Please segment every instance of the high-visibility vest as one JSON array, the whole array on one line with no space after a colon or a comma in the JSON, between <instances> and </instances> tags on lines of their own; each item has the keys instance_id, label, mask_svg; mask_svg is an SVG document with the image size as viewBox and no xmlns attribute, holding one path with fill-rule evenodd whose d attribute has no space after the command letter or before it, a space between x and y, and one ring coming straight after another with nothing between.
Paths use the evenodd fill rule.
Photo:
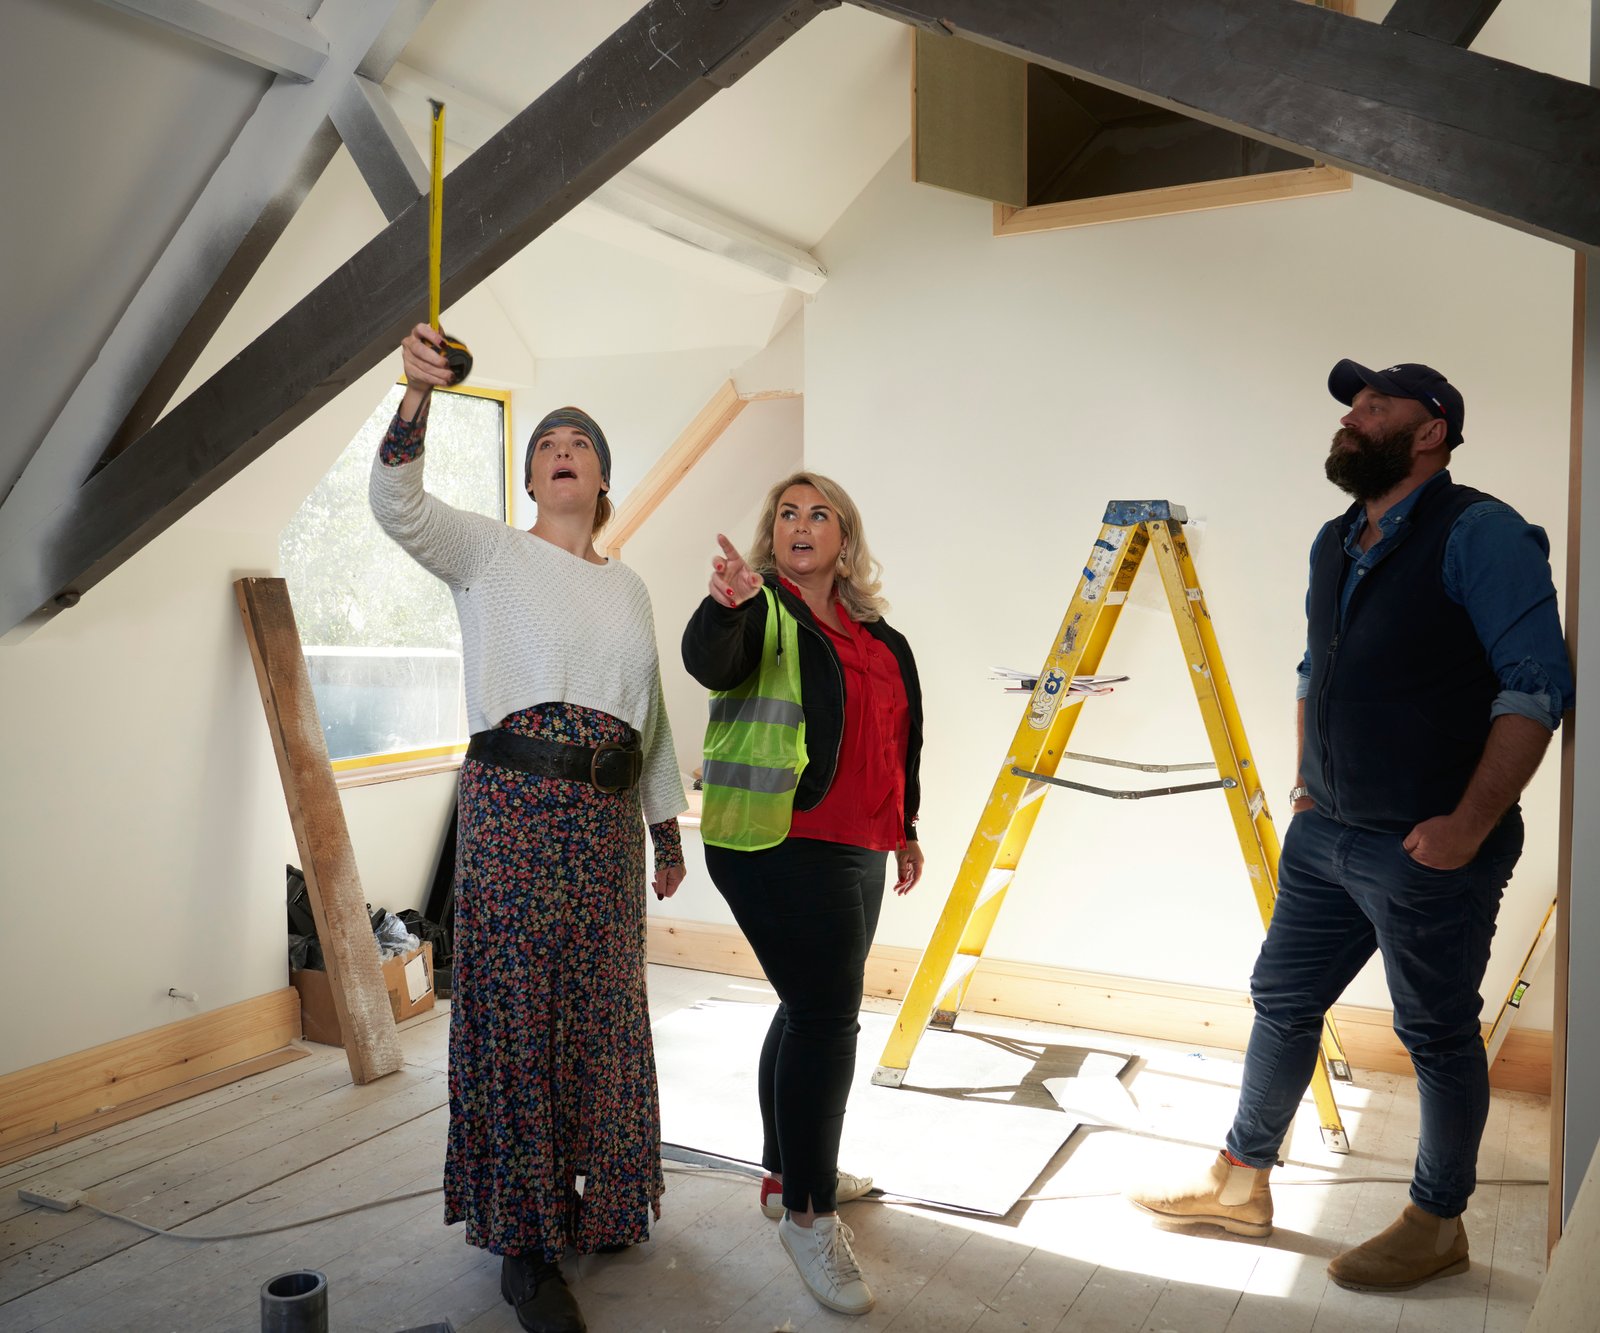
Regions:
<instances>
[{"instance_id":1,"label":"high-visibility vest","mask_svg":"<svg viewBox=\"0 0 1600 1333\"><path fill-rule=\"evenodd\" d=\"M746 680L732 690L711 692L702 771L701 839L707 845L751 852L775 846L788 836L797 782L807 763L804 716L801 703L798 623L769 588L762 588L768 603L761 662Z\"/></svg>"}]
</instances>

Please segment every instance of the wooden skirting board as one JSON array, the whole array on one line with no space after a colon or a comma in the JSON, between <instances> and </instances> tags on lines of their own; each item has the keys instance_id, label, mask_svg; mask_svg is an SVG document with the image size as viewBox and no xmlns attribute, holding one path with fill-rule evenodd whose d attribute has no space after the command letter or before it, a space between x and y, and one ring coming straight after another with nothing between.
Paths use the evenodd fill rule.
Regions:
<instances>
[{"instance_id":1,"label":"wooden skirting board","mask_svg":"<svg viewBox=\"0 0 1600 1333\"><path fill-rule=\"evenodd\" d=\"M300 999L292 986L265 995L0 1076L0 1163L12 1161L57 1143L79 1137L135 1115L305 1055L288 1044L301 1035Z\"/></svg>"},{"instance_id":2,"label":"wooden skirting board","mask_svg":"<svg viewBox=\"0 0 1600 1333\"><path fill-rule=\"evenodd\" d=\"M1247 994L1225 990L1120 977L986 958L977 967L963 1007L972 1012L1051 1022L1080 1028L1243 1051L1253 1015ZM648 957L652 963L759 978L762 972L743 936L732 926L652 918L648 928ZM1386 1010L1341 1004L1333 1012L1345 1050L1354 1067L1410 1075L1410 1057L1392 1029L1392 1015ZM1551 1032L1511 1030L1489 1075L1493 1087L1548 1095L1551 1084ZM901 1000L917 968L919 950L878 944L871 950L866 967L866 993L876 997Z\"/></svg>"}]
</instances>

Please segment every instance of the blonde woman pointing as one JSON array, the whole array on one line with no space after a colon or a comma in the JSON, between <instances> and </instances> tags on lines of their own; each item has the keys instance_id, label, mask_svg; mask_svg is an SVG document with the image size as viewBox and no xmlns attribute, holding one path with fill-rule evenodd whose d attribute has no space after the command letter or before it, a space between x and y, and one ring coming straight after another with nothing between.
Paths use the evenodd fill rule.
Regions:
<instances>
[{"instance_id":1,"label":"blonde woman pointing","mask_svg":"<svg viewBox=\"0 0 1600 1333\"><path fill-rule=\"evenodd\" d=\"M708 593L684 632L684 666L712 695L704 761L702 831L708 870L781 1000L761 1053L758 1082L764 1133L762 1207L780 1219L779 1237L815 1298L833 1310L862 1314L875 1303L851 1249L851 1230L838 1219L837 1204L867 1193L872 1181L838 1171L838 1153L855 1058L866 959L876 927L891 854L896 862L895 892L904 894L919 881L923 859L916 839L922 723L921 695L914 658L905 638L884 621L878 581L856 506L836 482L811 472L783 479L769 494L747 559L722 535Z\"/></svg>"}]
</instances>

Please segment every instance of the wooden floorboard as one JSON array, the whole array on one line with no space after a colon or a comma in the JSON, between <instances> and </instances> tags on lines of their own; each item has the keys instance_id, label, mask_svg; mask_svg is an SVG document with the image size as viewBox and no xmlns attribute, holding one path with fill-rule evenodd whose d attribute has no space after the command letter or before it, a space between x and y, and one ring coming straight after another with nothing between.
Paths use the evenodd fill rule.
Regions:
<instances>
[{"instance_id":1,"label":"wooden floorboard","mask_svg":"<svg viewBox=\"0 0 1600 1333\"><path fill-rule=\"evenodd\" d=\"M48 1175L57 1180L63 1171L88 1180L94 1172L105 1172L91 1183L99 1183L116 1172L105 1163L120 1161L130 1166L140 1164L141 1154L148 1154L162 1132L180 1124L185 1127L172 1142L190 1142L208 1132L203 1116L214 1112L213 1121L227 1133L253 1105L270 1104L274 1098L309 1096L319 1074L318 1048L299 1043L313 1063L283 1066L141 1115L136 1121L121 1122L68 1143L50 1145L27 1158L0 1167L0 1223L23 1212L29 1206L18 1201L14 1188L32 1178ZM332 1076L326 1076L328 1087L338 1086Z\"/></svg>"},{"instance_id":2,"label":"wooden floorboard","mask_svg":"<svg viewBox=\"0 0 1600 1333\"><path fill-rule=\"evenodd\" d=\"M207 1218L219 1209L356 1145L367 1142L445 1104L443 1075L404 1070L390 1076L389 1095L375 1100L366 1095L381 1085L347 1086L347 1096L324 1095L305 1106L292 1107L239 1126L236 1130L170 1154L139 1171L128 1172L91 1190L91 1198L104 1209L126 1213L152 1225L171 1228ZM68 1213L35 1213L17 1221L34 1223L31 1243L0 1270L0 1305L10 1317L29 1316L36 1305L48 1306L68 1293L92 1292L94 1299L113 1292L119 1279L106 1271L103 1260L136 1246L156 1256L181 1243L149 1240L138 1230L81 1209ZM190 1229L211 1233L213 1221ZM56 1294L59 1278L74 1278Z\"/></svg>"},{"instance_id":3,"label":"wooden floorboard","mask_svg":"<svg viewBox=\"0 0 1600 1333\"><path fill-rule=\"evenodd\" d=\"M1415 1081L1377 1073L1335 1088L1356 1151L1342 1158L1323 1147L1314 1106L1303 1105L1275 1181L1276 1231L1268 1241L1159 1231L1119 1197L1136 1180L1204 1167L1227 1126L1239 1086L1236 1056L1016 1022L1017 1032L1132 1053L1126 1107L1111 1097L1106 1114L1123 1128L1085 1127L1071 1138L1006 1218L966 1216L887 1201L850 1203L842 1211L879 1304L860 1319L824 1310L806 1293L758 1205L752 1178L669 1163L663 1216L648 1243L616 1256L568 1257L566 1270L594 1333L719 1329L740 1333L844 1329L916 1333L1519 1333L1544 1275L1546 1189L1492 1181L1545 1178L1549 1099L1530 1093L1495 1092L1480 1158L1481 1185L1466 1218L1474 1263L1470 1273L1392 1298L1342 1291L1325 1278L1327 1260L1389 1224L1407 1199L1404 1183L1327 1183L1364 1177L1408 1178L1417 1142ZM315 1267L329 1277L331 1327L342 1333L389 1333L448 1317L461 1333L514 1333L516 1317L499 1295L499 1259L467 1247L460 1227L445 1228L439 1183L447 1121L448 1006L402 1026L403 1070L358 1088L339 1049L308 1046L309 1057L45 1151L0 1171L0 1329L255 1333L261 1283L280 1273ZM81 1208L63 1215L19 1204L15 1186L41 1177L77 1187L103 1206L193 1233L232 1235L422 1189L429 1194L266 1236L200 1244L150 1237ZM707 998L766 1000L762 982L652 966L649 991L655 1017Z\"/></svg>"}]
</instances>

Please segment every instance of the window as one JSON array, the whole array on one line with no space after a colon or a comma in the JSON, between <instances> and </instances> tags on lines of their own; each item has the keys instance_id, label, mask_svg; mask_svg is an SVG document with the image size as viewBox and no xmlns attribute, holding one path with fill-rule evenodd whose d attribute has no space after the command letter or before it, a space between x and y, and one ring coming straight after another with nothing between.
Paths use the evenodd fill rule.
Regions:
<instances>
[{"instance_id":1,"label":"window","mask_svg":"<svg viewBox=\"0 0 1600 1333\"><path fill-rule=\"evenodd\" d=\"M452 759L464 749L467 734L459 627L448 589L398 548L378 527L368 507L368 477L374 456L403 393L403 385L392 389L279 536L280 565L290 593L329 752L335 772L369 771L380 766ZM434 392L427 433L427 482L430 492L455 507L506 519L511 468L507 394L483 390L453 390Z\"/></svg>"}]
</instances>

